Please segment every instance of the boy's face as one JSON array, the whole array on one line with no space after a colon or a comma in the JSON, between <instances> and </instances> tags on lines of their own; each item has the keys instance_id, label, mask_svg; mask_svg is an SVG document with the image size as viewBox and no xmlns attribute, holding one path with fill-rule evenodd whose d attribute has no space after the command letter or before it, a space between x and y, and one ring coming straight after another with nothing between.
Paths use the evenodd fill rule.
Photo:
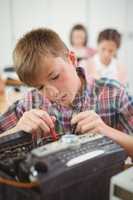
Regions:
<instances>
[{"instance_id":1,"label":"boy's face","mask_svg":"<svg viewBox=\"0 0 133 200\"><path fill-rule=\"evenodd\" d=\"M115 42L114 41L104 40L100 42L98 46L98 50L100 57L102 63L106 65L108 65L111 61L111 60L115 55L117 51L117 47Z\"/></svg>"},{"instance_id":2,"label":"boy's face","mask_svg":"<svg viewBox=\"0 0 133 200\"><path fill-rule=\"evenodd\" d=\"M49 100L53 102L57 102L59 104L68 106L69 105L72 103L77 93L80 89L81 87L81 83L80 78L79 78L75 69L75 67L70 58L67 58L69 59L65 61L63 58L59 57L48 57L44 59L42 63L42 67L38 78L36 81L37 85L40 90L41 93L46 96Z\"/></svg>"}]
</instances>

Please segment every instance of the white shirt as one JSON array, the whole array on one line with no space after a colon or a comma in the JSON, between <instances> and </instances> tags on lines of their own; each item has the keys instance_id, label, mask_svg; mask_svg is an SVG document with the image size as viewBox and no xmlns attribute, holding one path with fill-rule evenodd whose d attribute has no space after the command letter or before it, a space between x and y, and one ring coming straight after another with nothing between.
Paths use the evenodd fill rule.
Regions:
<instances>
[{"instance_id":1,"label":"white shirt","mask_svg":"<svg viewBox=\"0 0 133 200\"><path fill-rule=\"evenodd\" d=\"M116 59L114 58L112 58L111 62L107 65L106 65L102 63L101 62L98 54L97 54L93 57L96 69L96 70L100 77L105 77L111 79L117 79L117 64L118 64Z\"/></svg>"}]
</instances>

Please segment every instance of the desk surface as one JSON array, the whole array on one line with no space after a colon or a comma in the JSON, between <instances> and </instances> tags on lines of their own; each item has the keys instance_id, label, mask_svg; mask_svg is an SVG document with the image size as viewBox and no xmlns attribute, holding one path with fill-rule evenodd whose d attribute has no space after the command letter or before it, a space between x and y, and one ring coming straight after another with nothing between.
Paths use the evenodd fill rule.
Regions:
<instances>
[{"instance_id":1,"label":"desk surface","mask_svg":"<svg viewBox=\"0 0 133 200\"><path fill-rule=\"evenodd\" d=\"M19 86L24 85L20 80L8 79L6 79L5 82L6 85Z\"/></svg>"}]
</instances>

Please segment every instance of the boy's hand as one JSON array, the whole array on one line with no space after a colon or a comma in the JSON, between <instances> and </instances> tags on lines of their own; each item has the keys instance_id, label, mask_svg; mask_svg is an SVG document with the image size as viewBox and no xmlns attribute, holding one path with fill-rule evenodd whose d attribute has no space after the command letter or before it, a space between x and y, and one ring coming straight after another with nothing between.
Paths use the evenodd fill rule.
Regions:
<instances>
[{"instance_id":1,"label":"boy's hand","mask_svg":"<svg viewBox=\"0 0 133 200\"><path fill-rule=\"evenodd\" d=\"M106 131L104 130L108 127L103 121L98 114L97 114L93 111L92 110L88 111L81 112L78 114L73 116L71 122L72 125L77 124L75 132L78 132L83 134L84 133L90 132L93 133L102 133Z\"/></svg>"},{"instance_id":2,"label":"boy's hand","mask_svg":"<svg viewBox=\"0 0 133 200\"><path fill-rule=\"evenodd\" d=\"M22 130L26 132L32 133L33 135L36 134L40 136L44 136L49 135L50 132L51 131L49 130L54 128L54 122L55 118L54 116L52 117L45 111L37 109L32 109L32 110L25 112L21 118L18 122L15 128L16 131L18 131Z\"/></svg>"}]
</instances>

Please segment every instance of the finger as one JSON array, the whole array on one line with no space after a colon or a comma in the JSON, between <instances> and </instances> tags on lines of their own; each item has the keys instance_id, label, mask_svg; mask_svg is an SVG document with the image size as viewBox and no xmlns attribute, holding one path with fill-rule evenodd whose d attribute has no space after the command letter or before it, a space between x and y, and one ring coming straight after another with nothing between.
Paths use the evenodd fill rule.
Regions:
<instances>
[{"instance_id":1,"label":"finger","mask_svg":"<svg viewBox=\"0 0 133 200\"><path fill-rule=\"evenodd\" d=\"M78 122L76 129L77 132L80 132L83 126L85 126L87 124L91 123L95 120L94 116L92 116L90 117L84 118L84 119Z\"/></svg>"},{"instance_id":2,"label":"finger","mask_svg":"<svg viewBox=\"0 0 133 200\"><path fill-rule=\"evenodd\" d=\"M40 129L45 132L45 133L50 131L50 130L46 123L40 118L36 115L30 112L28 113L27 113L24 115L23 116L20 120L19 122L19 126L23 126L25 124L31 128L29 128L31 133L32 129L34 131L36 131Z\"/></svg>"},{"instance_id":3,"label":"finger","mask_svg":"<svg viewBox=\"0 0 133 200\"><path fill-rule=\"evenodd\" d=\"M87 116L79 121L78 124L80 126L84 125L85 124L89 123L93 121L97 121L100 117L97 115L89 115L91 116Z\"/></svg>"},{"instance_id":4,"label":"finger","mask_svg":"<svg viewBox=\"0 0 133 200\"><path fill-rule=\"evenodd\" d=\"M56 117L55 116L51 116L52 121L55 123L56 119Z\"/></svg>"},{"instance_id":5,"label":"finger","mask_svg":"<svg viewBox=\"0 0 133 200\"><path fill-rule=\"evenodd\" d=\"M97 127L93 129L92 132L92 133L99 134L100 133L98 128Z\"/></svg>"},{"instance_id":6,"label":"finger","mask_svg":"<svg viewBox=\"0 0 133 200\"><path fill-rule=\"evenodd\" d=\"M48 127L53 128L54 128L54 124L53 120L52 120L50 115L46 112L42 110L34 110L33 113L40 118L45 122L45 125L46 123Z\"/></svg>"},{"instance_id":7,"label":"finger","mask_svg":"<svg viewBox=\"0 0 133 200\"><path fill-rule=\"evenodd\" d=\"M73 116L71 122L71 124L73 124L77 123L82 120L88 117L90 117L95 114L97 114L93 111L92 110L88 111L81 112L78 114Z\"/></svg>"},{"instance_id":8,"label":"finger","mask_svg":"<svg viewBox=\"0 0 133 200\"><path fill-rule=\"evenodd\" d=\"M27 117L27 119L29 123L30 126L32 127L33 131L36 131L40 129L42 131L40 132L49 133L50 132L50 128L47 124L43 119L38 117L39 116L32 115L34 116L31 116Z\"/></svg>"},{"instance_id":9,"label":"finger","mask_svg":"<svg viewBox=\"0 0 133 200\"><path fill-rule=\"evenodd\" d=\"M17 126L17 130L21 130L25 132L33 134L32 133L32 127L28 124L30 123L21 123L23 124L18 124Z\"/></svg>"},{"instance_id":10,"label":"finger","mask_svg":"<svg viewBox=\"0 0 133 200\"><path fill-rule=\"evenodd\" d=\"M84 115L84 118L79 118L82 120L78 121L77 126L75 131L78 132L82 131L81 130L81 128L82 126L92 122L93 121L95 121L100 118L99 117L96 113L92 113L92 111L90 115L90 112L88 113L89 115Z\"/></svg>"},{"instance_id":11,"label":"finger","mask_svg":"<svg viewBox=\"0 0 133 200\"><path fill-rule=\"evenodd\" d=\"M97 122L93 121L89 123L84 125L81 127L80 128L79 132L83 133L91 131L96 128L96 123Z\"/></svg>"}]
</instances>

